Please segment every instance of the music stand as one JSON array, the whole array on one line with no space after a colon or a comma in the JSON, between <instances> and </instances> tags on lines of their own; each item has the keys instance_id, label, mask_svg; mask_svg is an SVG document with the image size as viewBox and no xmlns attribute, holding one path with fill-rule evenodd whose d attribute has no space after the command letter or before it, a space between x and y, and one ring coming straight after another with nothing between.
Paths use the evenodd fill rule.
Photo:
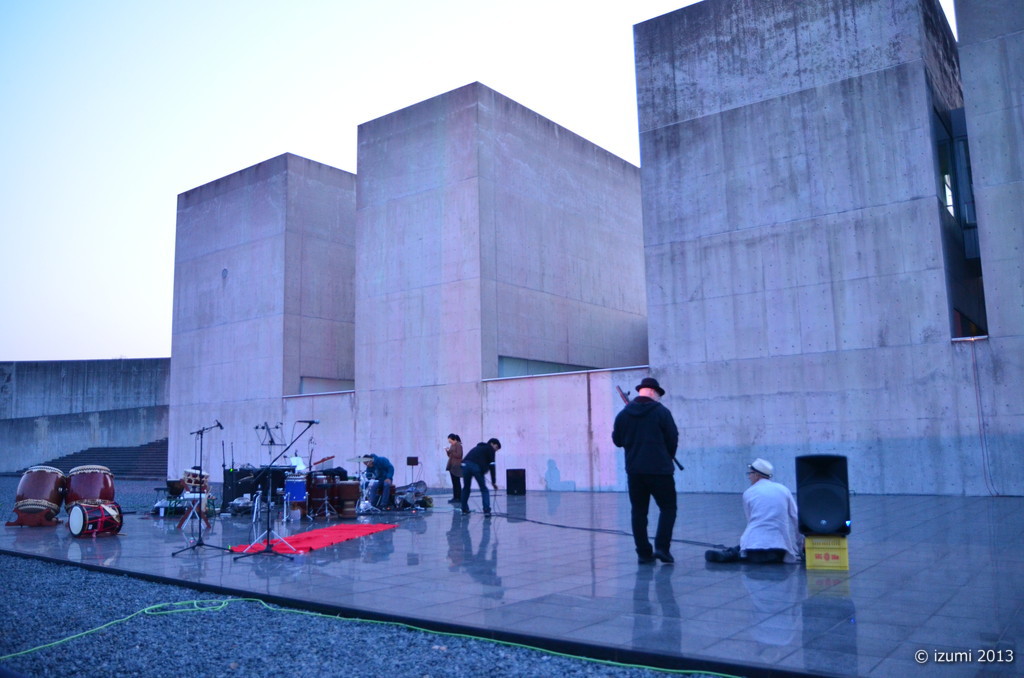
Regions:
<instances>
[{"instance_id":1,"label":"music stand","mask_svg":"<svg viewBox=\"0 0 1024 678\"><path fill-rule=\"evenodd\" d=\"M191 507L190 511L179 525L183 524L184 520L190 517L192 512L196 511L198 505L197 519L198 527L198 536L195 543L172 553L172 557L182 552L196 549L200 547L211 548L226 551L231 551L228 548L206 544L203 539L203 525L206 521L206 517L202 508L203 496L203 440L205 432L217 428L224 430L218 419L215 425L201 428L196 431L190 432L190 435L194 435L198 436L199 446L199 476L200 480L198 501Z\"/></svg>"},{"instance_id":2,"label":"music stand","mask_svg":"<svg viewBox=\"0 0 1024 678\"><path fill-rule=\"evenodd\" d=\"M283 543L294 552L299 552L287 540L273 530L271 526L272 518L271 513L272 481L269 476L269 472L275 462L281 458L316 421L311 420L303 422L306 426L270 463L255 476L254 480L259 480L261 475L268 474L263 490L266 504L266 530L244 549L242 554L234 557L234 560L256 555L273 555L292 559L291 555L275 552L271 544L272 536L275 535L279 542ZM272 430L266 422L263 427L269 437L269 445L274 445ZM261 543L263 547L260 551L249 551L254 547Z\"/></svg>"}]
</instances>

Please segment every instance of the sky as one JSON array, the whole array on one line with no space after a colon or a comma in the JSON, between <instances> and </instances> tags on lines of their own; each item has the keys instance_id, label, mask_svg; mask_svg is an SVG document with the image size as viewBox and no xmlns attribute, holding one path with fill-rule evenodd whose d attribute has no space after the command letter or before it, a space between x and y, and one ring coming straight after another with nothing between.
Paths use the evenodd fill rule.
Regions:
<instances>
[{"instance_id":1,"label":"sky","mask_svg":"<svg viewBox=\"0 0 1024 678\"><path fill-rule=\"evenodd\" d=\"M47 0L0 1L0 150L0 361L170 357L176 195L286 152L356 173L357 125L469 83L480 82L634 164L639 164L632 25L690 4L696 0L376 0ZM950 18L953 0L941 0Z\"/></svg>"}]
</instances>

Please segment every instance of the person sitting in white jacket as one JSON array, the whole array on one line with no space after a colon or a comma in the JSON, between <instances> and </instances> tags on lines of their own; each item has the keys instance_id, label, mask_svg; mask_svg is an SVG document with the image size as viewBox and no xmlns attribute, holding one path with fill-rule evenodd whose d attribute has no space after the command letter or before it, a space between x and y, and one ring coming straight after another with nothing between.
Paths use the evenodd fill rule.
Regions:
<instances>
[{"instance_id":1,"label":"person sitting in white jacket","mask_svg":"<svg viewBox=\"0 0 1024 678\"><path fill-rule=\"evenodd\" d=\"M705 553L705 559L710 562L730 562L739 561L758 564L796 562L800 559L803 549L803 536L799 533L797 505L789 489L771 479L774 473L772 463L758 457L748 467L747 475L751 485L742 493L747 525L741 537L739 546L723 550L710 550Z\"/></svg>"}]
</instances>

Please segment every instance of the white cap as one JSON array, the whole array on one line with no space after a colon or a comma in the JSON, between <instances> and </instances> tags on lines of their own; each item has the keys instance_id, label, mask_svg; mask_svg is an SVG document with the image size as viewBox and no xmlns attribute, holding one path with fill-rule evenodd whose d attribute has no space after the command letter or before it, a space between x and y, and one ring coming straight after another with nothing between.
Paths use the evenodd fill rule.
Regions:
<instances>
[{"instance_id":1,"label":"white cap","mask_svg":"<svg viewBox=\"0 0 1024 678\"><path fill-rule=\"evenodd\" d=\"M773 476L774 469L771 463L761 458L756 458L749 466L750 469L755 471L768 478Z\"/></svg>"}]
</instances>

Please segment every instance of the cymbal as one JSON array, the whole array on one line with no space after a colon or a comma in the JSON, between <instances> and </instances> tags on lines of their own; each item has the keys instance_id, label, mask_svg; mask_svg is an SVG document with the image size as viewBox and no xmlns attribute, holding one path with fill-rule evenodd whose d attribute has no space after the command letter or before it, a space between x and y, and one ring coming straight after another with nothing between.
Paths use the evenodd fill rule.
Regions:
<instances>
[{"instance_id":1,"label":"cymbal","mask_svg":"<svg viewBox=\"0 0 1024 678\"><path fill-rule=\"evenodd\" d=\"M363 461L363 456L357 456L355 457L346 459L346 461L353 461L358 462Z\"/></svg>"}]
</instances>

